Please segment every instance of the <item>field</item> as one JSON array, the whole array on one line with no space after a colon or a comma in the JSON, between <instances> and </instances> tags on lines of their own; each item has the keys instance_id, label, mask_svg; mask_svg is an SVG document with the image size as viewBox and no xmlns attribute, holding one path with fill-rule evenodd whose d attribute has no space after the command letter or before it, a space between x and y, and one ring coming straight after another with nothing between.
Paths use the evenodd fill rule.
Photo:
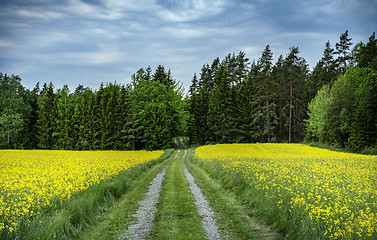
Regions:
<instances>
[{"instance_id":1,"label":"field","mask_svg":"<svg viewBox=\"0 0 377 240\"><path fill-rule=\"evenodd\" d=\"M56 151L38 150L34 151L10 150L0 150L0 239L118 239L135 222L135 212L150 187L152 180L163 171L167 171L160 190L161 195L155 210L155 217L146 236L151 239L180 239L195 235L194 239L206 239L206 232L192 194L185 177L186 171L190 171L214 212L214 219L222 237L228 239L252 239L260 237L270 239L377 239L377 157L329 151L300 144L220 144L181 151L172 149L161 151ZM143 233L145 226L140 226Z\"/></svg>"},{"instance_id":2,"label":"field","mask_svg":"<svg viewBox=\"0 0 377 240\"><path fill-rule=\"evenodd\" d=\"M273 221L285 221L298 237L309 236L313 238L338 239L377 239L377 157L335 152L327 150L314 148L305 145L295 144L230 144L226 145L203 146L196 149L196 156L203 161L205 165L219 166L233 176L240 176L244 182L260 196L265 206L271 203L275 215Z\"/></svg>"},{"instance_id":3,"label":"field","mask_svg":"<svg viewBox=\"0 0 377 240\"><path fill-rule=\"evenodd\" d=\"M140 164L160 157L163 151L79 151L21 150L0 150L0 230L12 232L16 231L21 220L27 223L30 218L39 214L41 210L67 199L76 193L113 176L124 170Z\"/></svg>"}]
</instances>

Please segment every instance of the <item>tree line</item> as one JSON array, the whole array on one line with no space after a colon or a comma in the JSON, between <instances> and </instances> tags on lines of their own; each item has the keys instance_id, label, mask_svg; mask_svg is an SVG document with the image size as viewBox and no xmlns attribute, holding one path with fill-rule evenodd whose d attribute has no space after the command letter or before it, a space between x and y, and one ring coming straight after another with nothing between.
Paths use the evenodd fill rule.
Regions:
<instances>
[{"instance_id":1,"label":"tree line","mask_svg":"<svg viewBox=\"0 0 377 240\"><path fill-rule=\"evenodd\" d=\"M202 67L200 75L194 75L189 91L188 110L190 114L187 122L188 128L188 136L193 143L202 144L210 143L257 142L320 142L341 147L347 147L353 151L360 151L366 147L375 147L377 143L377 123L376 119L377 107L376 77L377 63L377 43L374 32L367 43L357 43L352 50L352 43L347 30L340 37L338 42L333 49L330 42L326 42L322 57L311 72L305 59L300 54L298 47L291 47L288 54L284 58L281 54L275 63L272 62L273 54L268 44L259 59L250 63L242 51L238 55L230 54L222 60L216 58L211 65L207 64Z\"/></svg>"},{"instance_id":2,"label":"tree line","mask_svg":"<svg viewBox=\"0 0 377 240\"><path fill-rule=\"evenodd\" d=\"M0 73L0 148L42 149L97 150L107 150L162 149L170 147L172 138L183 133L184 120L183 89L171 76L170 70L166 71L163 66L158 66L154 73L151 68L141 69L133 75L131 84L123 85L115 83L101 84L98 90L93 91L80 85L71 93L67 85L60 89L55 90L53 84L44 84L41 89L38 83L33 90L26 89L22 86L20 77L15 75L9 76Z\"/></svg>"},{"instance_id":3,"label":"tree line","mask_svg":"<svg viewBox=\"0 0 377 240\"><path fill-rule=\"evenodd\" d=\"M361 42L352 47L352 39L345 30L333 48L328 40L325 44L323 55L311 72L305 59L301 56L298 47L291 47L287 56L280 55L274 64L272 51L267 44L259 59L251 63L244 52L229 54L222 60L216 58L211 64L204 64L199 75L194 74L190 88L186 96L179 82L173 79L170 70L166 71L160 64L154 72L150 67L138 70L131 78L131 83L126 85L114 83L101 84L98 90L93 90L80 85L72 93L67 86L56 90L52 83L43 85L41 89L38 83L32 91L23 87L19 76L0 74L0 148L104 150L160 149L170 147L175 136L184 135L189 137L191 144L225 143L242 142L248 143L259 142L317 142L344 147L356 152L377 147L377 76L377 41L373 32L366 44Z\"/></svg>"},{"instance_id":4,"label":"tree line","mask_svg":"<svg viewBox=\"0 0 377 240\"><path fill-rule=\"evenodd\" d=\"M240 51L239 55L230 54L223 60L216 58L211 65L204 65L200 73L200 77L194 76L190 90L188 130L188 135L192 141L201 144L212 142L220 143L243 142L297 142L302 140L305 134L305 126L303 121L306 116L306 104L310 98L308 91L307 80L309 71L308 66L304 58L299 56L299 51L297 47L292 47L287 57L280 56L275 64L272 63L273 56L269 45L267 45L258 61L250 64L244 53Z\"/></svg>"},{"instance_id":5,"label":"tree line","mask_svg":"<svg viewBox=\"0 0 377 240\"><path fill-rule=\"evenodd\" d=\"M332 83L323 85L308 105L309 113L306 121L307 129L306 140L329 144L334 144L341 147L345 147L353 152L360 152L377 154L377 40L374 32L366 44L361 43L356 46L353 51L353 56L346 55L344 56L355 60L354 67L348 69Z\"/></svg>"}]
</instances>

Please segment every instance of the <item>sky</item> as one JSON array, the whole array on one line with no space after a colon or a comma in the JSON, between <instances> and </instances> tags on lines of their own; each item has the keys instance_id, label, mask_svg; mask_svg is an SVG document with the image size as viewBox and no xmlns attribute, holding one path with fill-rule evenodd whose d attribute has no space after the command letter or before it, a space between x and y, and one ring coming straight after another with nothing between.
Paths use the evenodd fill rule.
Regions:
<instances>
[{"instance_id":1,"label":"sky","mask_svg":"<svg viewBox=\"0 0 377 240\"><path fill-rule=\"evenodd\" d=\"M173 78L181 82L187 92L194 74L199 74L204 64L211 64L216 57L222 59L230 53L243 51L251 61L259 58L268 43L274 55L274 62L281 55L286 56L292 46L298 47L311 70L322 56L326 40L335 48L341 34L348 30L353 43L366 42L373 32L377 30L377 0L239 0L75 0L2 0L0 4L0 72L20 76L25 87L32 89L38 81L40 84L52 82L58 89L67 84L72 92L80 84L97 90L101 83L114 82L125 84L130 82L131 75L141 68L151 67L154 71L159 64L171 70Z\"/></svg>"}]
</instances>

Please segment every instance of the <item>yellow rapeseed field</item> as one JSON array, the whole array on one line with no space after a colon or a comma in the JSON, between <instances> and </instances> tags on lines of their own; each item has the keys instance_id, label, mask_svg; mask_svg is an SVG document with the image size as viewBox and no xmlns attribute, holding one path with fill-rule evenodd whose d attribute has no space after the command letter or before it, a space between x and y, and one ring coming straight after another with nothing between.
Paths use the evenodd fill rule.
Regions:
<instances>
[{"instance_id":1,"label":"yellow rapeseed field","mask_svg":"<svg viewBox=\"0 0 377 240\"><path fill-rule=\"evenodd\" d=\"M61 200L70 198L75 193L97 183L118 173L125 169L133 167L141 163L155 159L161 156L164 151L64 151L42 150L0 150L0 231L6 229L12 232L16 229L21 219L36 215L42 208L50 205L55 200Z\"/></svg>"},{"instance_id":2,"label":"yellow rapeseed field","mask_svg":"<svg viewBox=\"0 0 377 240\"><path fill-rule=\"evenodd\" d=\"M301 219L301 224L309 225L311 230L320 238L337 239L377 239L377 157L337 152L315 148L299 144L223 144L199 147L196 151L196 156L207 162L218 162L232 174L237 173L253 187L257 189L268 199L274 202L283 214Z\"/></svg>"}]
</instances>

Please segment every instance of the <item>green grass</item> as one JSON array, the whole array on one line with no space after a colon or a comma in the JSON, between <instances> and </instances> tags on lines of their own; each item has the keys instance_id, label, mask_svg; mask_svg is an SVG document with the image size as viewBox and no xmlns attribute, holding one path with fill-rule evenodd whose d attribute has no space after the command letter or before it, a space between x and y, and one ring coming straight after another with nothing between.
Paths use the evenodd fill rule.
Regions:
<instances>
[{"instance_id":1,"label":"green grass","mask_svg":"<svg viewBox=\"0 0 377 240\"><path fill-rule=\"evenodd\" d=\"M145 173L150 173L154 166L158 166L171 156L174 150L167 150L160 158L137 166L126 170L115 176L76 194L68 200L61 203L57 201L55 205L46 210L39 215L32 219L30 225L21 227L15 235L9 236L1 236L1 239L71 239L75 237L97 219L104 212L112 205L118 201L123 195L134 188L134 184L140 180Z\"/></svg>"},{"instance_id":2,"label":"green grass","mask_svg":"<svg viewBox=\"0 0 377 240\"><path fill-rule=\"evenodd\" d=\"M251 186L243 180L240 174L232 174L228 172L222 167L220 163L212 162L205 162L196 158L192 158L193 163L200 168L205 170L209 177L216 180L224 190L230 191L236 195L239 200L246 209L251 209L253 210L246 215L262 220L274 230L279 233L278 238L291 239L318 239L318 235L313 234L310 230L310 225L306 223L302 216L296 216L292 214L283 212L279 210L274 201L265 198L264 193L257 189ZM208 191L210 195L212 191ZM240 211L247 213L247 211Z\"/></svg>"},{"instance_id":3,"label":"green grass","mask_svg":"<svg viewBox=\"0 0 377 240\"><path fill-rule=\"evenodd\" d=\"M270 226L282 236L289 239L294 239L298 237L295 233L296 228L292 227L285 215L281 214L273 202L267 200L261 192L251 187L243 180L239 174L230 174L218 163L206 163L196 158L192 158L192 162L199 167L205 170L209 177L216 180L220 184L223 189L234 193L239 200L246 209L252 209L252 212L247 215L263 220L263 222Z\"/></svg>"},{"instance_id":4,"label":"green grass","mask_svg":"<svg viewBox=\"0 0 377 240\"><path fill-rule=\"evenodd\" d=\"M156 165L152 168L133 184L132 189L122 196L121 199L111 206L104 214L97 216L90 226L77 236L77 239L118 239L118 236L123 233L128 226L131 225L134 220L134 215L138 208L138 204L144 197L148 189L150 183L156 175L164 169L174 158L174 154L170 154L170 156L167 160L160 164Z\"/></svg>"},{"instance_id":5,"label":"green grass","mask_svg":"<svg viewBox=\"0 0 377 240\"><path fill-rule=\"evenodd\" d=\"M211 168L218 174L217 177L222 178L223 181L211 177L205 170L206 167L208 171L209 166L205 166L198 160L194 159L194 157L190 156L185 164L194 177L199 187L203 189L203 192L210 203L211 206L216 213L216 222L222 233L222 237L228 239L275 239L279 237L279 235L263 222L259 219L255 217L255 212L253 209L242 204L240 200L237 196L231 189L235 190L237 185L242 187L237 192L241 192L243 187L235 178L234 181L216 170ZM223 187L228 183L227 190Z\"/></svg>"},{"instance_id":6,"label":"green grass","mask_svg":"<svg viewBox=\"0 0 377 240\"><path fill-rule=\"evenodd\" d=\"M273 239L281 236L259 220L259 216L272 216L272 219L264 218L269 223L276 222L273 211L265 201L237 176L231 175L218 165L205 163L193 156L193 149L188 149L188 157L183 159L184 151L180 151L177 158L175 158L177 151L167 149L161 158L129 169L110 179L106 180L79 193L63 203L57 202L54 206L32 220L31 224L22 228L18 235L12 236L0 236L0 239L117 239L134 221L139 201L144 198L150 183L157 174L167 167L162 189L152 230L147 238L152 239L206 239L200 216L195 205L193 196L186 180L183 169L185 165L194 177L198 186L202 188L204 193L215 213L216 223L221 231L222 239ZM284 229L283 225L276 228Z\"/></svg>"},{"instance_id":7,"label":"green grass","mask_svg":"<svg viewBox=\"0 0 377 240\"><path fill-rule=\"evenodd\" d=\"M149 239L206 239L204 230L202 228L201 221L201 217L198 212L194 200L193 196L188 186L184 173L182 163L182 156L184 151L181 151L177 159L172 162L171 166L167 169L159 202L157 206L157 210L155 219L155 223L150 234Z\"/></svg>"}]
</instances>

